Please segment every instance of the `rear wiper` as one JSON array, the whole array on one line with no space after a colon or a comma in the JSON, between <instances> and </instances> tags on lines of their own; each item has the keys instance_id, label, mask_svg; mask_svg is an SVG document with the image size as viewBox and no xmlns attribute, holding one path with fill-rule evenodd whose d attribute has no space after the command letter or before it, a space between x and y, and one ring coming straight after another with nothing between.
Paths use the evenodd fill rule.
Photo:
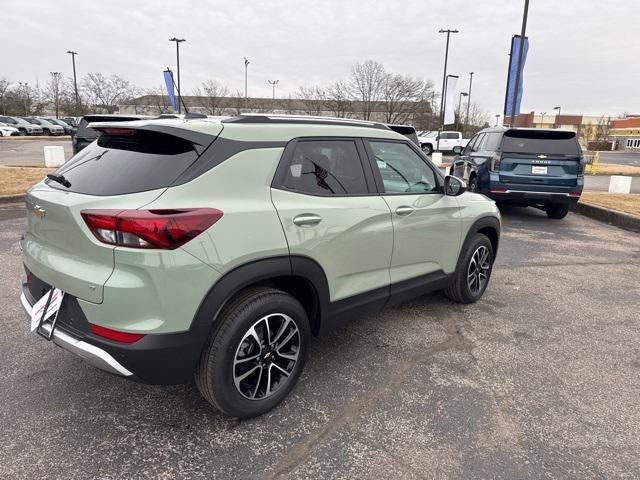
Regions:
<instances>
[{"instance_id":1,"label":"rear wiper","mask_svg":"<svg viewBox=\"0 0 640 480\"><path fill-rule=\"evenodd\" d=\"M47 178L60 184L68 188L71 187L71 183L63 176L65 175L59 175L52 173L46 175Z\"/></svg>"}]
</instances>

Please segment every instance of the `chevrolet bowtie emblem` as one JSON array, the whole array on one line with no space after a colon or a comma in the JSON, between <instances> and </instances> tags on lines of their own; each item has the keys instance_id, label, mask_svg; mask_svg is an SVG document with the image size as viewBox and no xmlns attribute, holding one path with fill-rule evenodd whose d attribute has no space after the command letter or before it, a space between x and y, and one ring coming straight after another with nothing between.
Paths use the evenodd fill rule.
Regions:
<instances>
[{"instance_id":1,"label":"chevrolet bowtie emblem","mask_svg":"<svg viewBox=\"0 0 640 480\"><path fill-rule=\"evenodd\" d=\"M44 218L46 214L46 210L38 205L35 205L34 210L34 215L40 218Z\"/></svg>"},{"instance_id":2,"label":"chevrolet bowtie emblem","mask_svg":"<svg viewBox=\"0 0 640 480\"><path fill-rule=\"evenodd\" d=\"M541 154L537 156L537 158L541 158L542 159L547 158L547 156L543 154Z\"/></svg>"}]
</instances>

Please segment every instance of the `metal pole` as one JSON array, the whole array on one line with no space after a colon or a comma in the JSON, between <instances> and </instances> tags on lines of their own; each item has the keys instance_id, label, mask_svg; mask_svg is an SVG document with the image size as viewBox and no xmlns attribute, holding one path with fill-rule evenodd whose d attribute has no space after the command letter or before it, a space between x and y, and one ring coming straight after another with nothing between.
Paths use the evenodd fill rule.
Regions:
<instances>
[{"instance_id":1,"label":"metal pole","mask_svg":"<svg viewBox=\"0 0 640 480\"><path fill-rule=\"evenodd\" d=\"M180 68L179 49L179 44L186 41L185 39L181 39L174 37L168 40L176 43L177 73L177 79L178 101L178 114L182 113L181 112L182 101L181 96Z\"/></svg>"},{"instance_id":2,"label":"metal pole","mask_svg":"<svg viewBox=\"0 0 640 480\"><path fill-rule=\"evenodd\" d=\"M444 68L443 75L443 82L441 99L440 114L440 124L438 137L436 149L438 152L439 148L440 135L443 130L445 98L446 86L447 71L448 55L450 35L452 33L458 33L458 30L445 29L441 29L438 33L446 33L447 35L445 54Z\"/></svg>"},{"instance_id":3,"label":"metal pole","mask_svg":"<svg viewBox=\"0 0 640 480\"><path fill-rule=\"evenodd\" d=\"M528 13L529 0L525 0L524 10L522 24L518 57L517 67L513 98L512 100L511 117L510 123L513 128L514 124L514 116L516 107L519 88L521 78L521 69L523 53L524 43L526 35L526 28Z\"/></svg>"},{"instance_id":4,"label":"metal pole","mask_svg":"<svg viewBox=\"0 0 640 480\"><path fill-rule=\"evenodd\" d=\"M59 117L59 96L60 94L59 89L60 85L59 82L62 75L60 72L50 72L52 77L53 83L55 98L55 109L56 113L55 114L57 120Z\"/></svg>"},{"instance_id":5,"label":"metal pole","mask_svg":"<svg viewBox=\"0 0 640 480\"><path fill-rule=\"evenodd\" d=\"M272 97L275 101L275 88L276 86L279 82L279 80L275 80L275 81L268 80L268 82L271 86L272 84L273 91L273 95Z\"/></svg>"},{"instance_id":6,"label":"metal pole","mask_svg":"<svg viewBox=\"0 0 640 480\"><path fill-rule=\"evenodd\" d=\"M76 70L75 61L75 57L78 53L74 51L67 51L68 54L71 54L72 58L74 84L74 86L76 105L76 114L78 114L80 109L80 105L77 84Z\"/></svg>"},{"instance_id":7,"label":"metal pole","mask_svg":"<svg viewBox=\"0 0 640 480\"><path fill-rule=\"evenodd\" d=\"M468 100L467 106L466 117L464 126L463 131L463 136L464 138L464 134L468 128L469 122L469 116L471 99L472 85L472 81L474 72L470 72L470 79L468 93L467 102Z\"/></svg>"}]
</instances>

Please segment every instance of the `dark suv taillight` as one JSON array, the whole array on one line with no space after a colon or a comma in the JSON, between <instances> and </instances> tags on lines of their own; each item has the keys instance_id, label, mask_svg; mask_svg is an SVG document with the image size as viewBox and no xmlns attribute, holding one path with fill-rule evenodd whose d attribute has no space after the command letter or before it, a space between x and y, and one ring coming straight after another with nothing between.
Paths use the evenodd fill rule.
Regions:
<instances>
[{"instance_id":1,"label":"dark suv taillight","mask_svg":"<svg viewBox=\"0 0 640 480\"><path fill-rule=\"evenodd\" d=\"M490 158L490 170L493 171L499 171L502 156L500 152L495 152Z\"/></svg>"},{"instance_id":2,"label":"dark suv taillight","mask_svg":"<svg viewBox=\"0 0 640 480\"><path fill-rule=\"evenodd\" d=\"M211 208L197 208L195 209L125 210L90 209L81 211L82 217L96 238L103 243L119 246L132 248L173 250L183 245L216 223L223 215L222 211Z\"/></svg>"}]
</instances>

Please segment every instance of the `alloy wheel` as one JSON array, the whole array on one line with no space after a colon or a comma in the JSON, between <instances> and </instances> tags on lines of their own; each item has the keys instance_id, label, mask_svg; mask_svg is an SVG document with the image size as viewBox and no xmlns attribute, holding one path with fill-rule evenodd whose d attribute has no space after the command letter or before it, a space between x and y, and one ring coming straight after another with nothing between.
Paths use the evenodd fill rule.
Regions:
<instances>
[{"instance_id":1,"label":"alloy wheel","mask_svg":"<svg viewBox=\"0 0 640 480\"><path fill-rule=\"evenodd\" d=\"M482 245L476 249L471 258L467 272L467 285L472 295L477 295L484 290L488 281L491 264L491 254L489 250L486 246Z\"/></svg>"},{"instance_id":2,"label":"alloy wheel","mask_svg":"<svg viewBox=\"0 0 640 480\"><path fill-rule=\"evenodd\" d=\"M233 377L235 386L241 395L250 400L262 400L276 393L288 380L298 361L301 339L300 332L296 323L290 316L280 313L274 313L262 317L246 331L236 350L233 365Z\"/></svg>"}]
</instances>

